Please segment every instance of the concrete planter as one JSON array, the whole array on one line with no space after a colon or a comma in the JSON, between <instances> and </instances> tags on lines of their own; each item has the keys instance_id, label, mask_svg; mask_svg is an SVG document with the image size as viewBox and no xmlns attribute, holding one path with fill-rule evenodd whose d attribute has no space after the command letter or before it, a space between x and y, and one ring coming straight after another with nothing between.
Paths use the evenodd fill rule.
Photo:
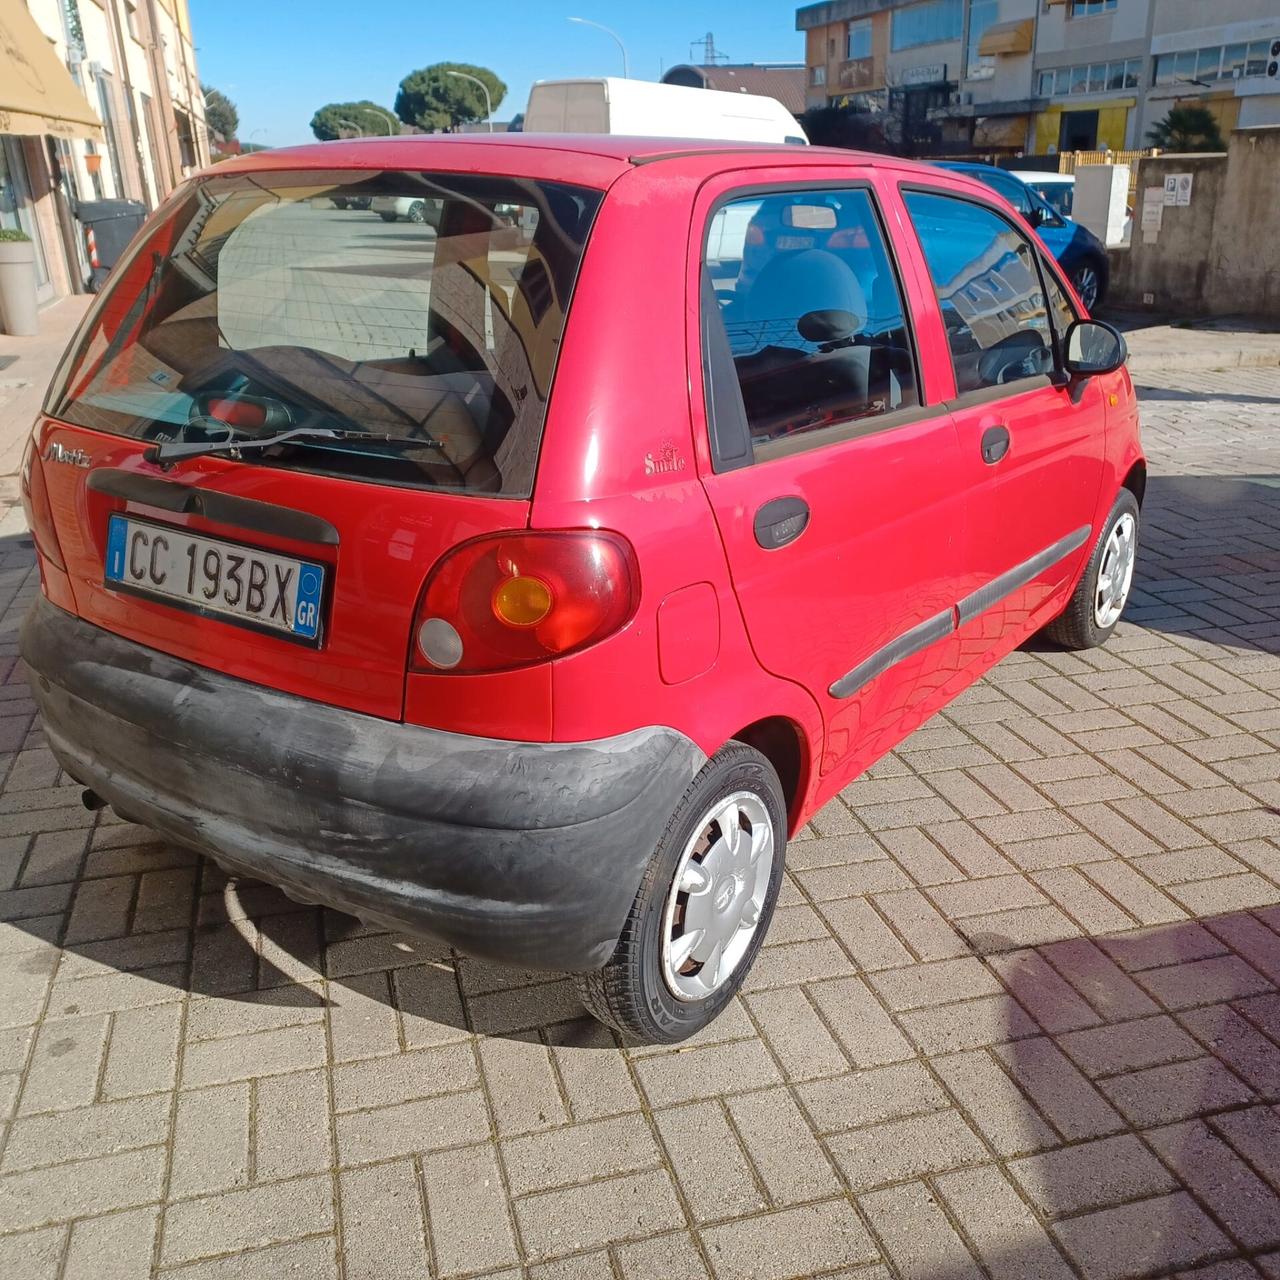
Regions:
<instances>
[{"instance_id":1,"label":"concrete planter","mask_svg":"<svg viewBox=\"0 0 1280 1280\"><path fill-rule=\"evenodd\" d=\"M0 241L0 332L15 336L35 336L38 332L34 243L30 241Z\"/></svg>"}]
</instances>

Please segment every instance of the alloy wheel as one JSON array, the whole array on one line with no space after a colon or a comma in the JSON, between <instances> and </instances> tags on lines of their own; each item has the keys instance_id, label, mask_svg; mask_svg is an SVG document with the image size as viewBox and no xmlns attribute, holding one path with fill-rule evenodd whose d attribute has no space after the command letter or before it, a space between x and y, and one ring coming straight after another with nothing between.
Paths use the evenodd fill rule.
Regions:
<instances>
[{"instance_id":1,"label":"alloy wheel","mask_svg":"<svg viewBox=\"0 0 1280 1280\"><path fill-rule=\"evenodd\" d=\"M750 791L738 791L717 801L707 813L681 855L665 905L662 939L662 965L664 982L674 998L687 1002L703 1000L724 985L741 965L759 925L770 882L775 850L774 829L764 802Z\"/></svg>"},{"instance_id":2,"label":"alloy wheel","mask_svg":"<svg viewBox=\"0 0 1280 1280\"><path fill-rule=\"evenodd\" d=\"M1092 266L1084 265L1077 269L1073 277L1073 284L1085 307L1091 311L1098 299L1099 283L1097 272Z\"/></svg>"},{"instance_id":3,"label":"alloy wheel","mask_svg":"<svg viewBox=\"0 0 1280 1280\"><path fill-rule=\"evenodd\" d=\"M1095 588L1094 615L1097 626L1104 630L1111 628L1119 619L1127 601L1133 577L1136 551L1136 522L1132 514L1125 511L1113 525L1108 535L1099 569Z\"/></svg>"}]
</instances>

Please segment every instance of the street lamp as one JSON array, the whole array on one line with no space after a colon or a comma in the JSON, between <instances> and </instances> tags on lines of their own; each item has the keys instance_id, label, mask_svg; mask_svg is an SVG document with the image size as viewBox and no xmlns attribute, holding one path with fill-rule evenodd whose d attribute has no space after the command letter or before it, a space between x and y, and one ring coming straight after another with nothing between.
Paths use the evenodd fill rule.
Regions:
<instances>
[{"instance_id":1,"label":"street lamp","mask_svg":"<svg viewBox=\"0 0 1280 1280\"><path fill-rule=\"evenodd\" d=\"M493 125L492 118L493 110L490 92L485 82L475 76L455 70L448 70L446 74L459 78L465 79L479 86L484 95L487 110L486 115L489 133L493 133Z\"/></svg>"},{"instance_id":2,"label":"street lamp","mask_svg":"<svg viewBox=\"0 0 1280 1280\"><path fill-rule=\"evenodd\" d=\"M365 109L374 111L382 118L388 121L388 136L398 135L400 131L400 121L390 113L378 107L376 106Z\"/></svg>"},{"instance_id":3,"label":"street lamp","mask_svg":"<svg viewBox=\"0 0 1280 1280\"><path fill-rule=\"evenodd\" d=\"M567 20L573 23L595 27L612 37L621 50L623 66L623 78L629 78L629 70L628 57L625 45L617 33L611 29L598 22L579 17L569 17Z\"/></svg>"}]
</instances>

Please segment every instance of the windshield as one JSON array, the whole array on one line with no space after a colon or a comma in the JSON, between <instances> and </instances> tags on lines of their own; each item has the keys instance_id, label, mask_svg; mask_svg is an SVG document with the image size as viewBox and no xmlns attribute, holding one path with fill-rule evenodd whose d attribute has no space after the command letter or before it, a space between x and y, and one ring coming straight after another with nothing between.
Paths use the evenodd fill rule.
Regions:
<instances>
[{"instance_id":1,"label":"windshield","mask_svg":"<svg viewBox=\"0 0 1280 1280\"><path fill-rule=\"evenodd\" d=\"M573 285L600 192L560 184L497 176L363 171L212 176L188 186L169 217L148 231L116 275L50 393L49 413L70 423L154 442L247 439L303 428L286 449L244 456L258 465L285 466L374 481L529 497L552 375Z\"/></svg>"}]
</instances>

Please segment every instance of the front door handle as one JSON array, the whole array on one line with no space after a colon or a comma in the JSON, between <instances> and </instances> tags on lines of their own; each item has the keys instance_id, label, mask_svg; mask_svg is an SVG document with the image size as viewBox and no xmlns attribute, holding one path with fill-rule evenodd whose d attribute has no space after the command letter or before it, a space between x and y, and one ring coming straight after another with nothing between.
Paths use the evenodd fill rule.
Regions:
<instances>
[{"instance_id":1,"label":"front door handle","mask_svg":"<svg viewBox=\"0 0 1280 1280\"><path fill-rule=\"evenodd\" d=\"M983 432L981 439L981 455L985 464L993 465L999 462L1008 452L1010 445L1010 434L1008 428L1003 425L998 425L989 428Z\"/></svg>"},{"instance_id":2,"label":"front door handle","mask_svg":"<svg viewBox=\"0 0 1280 1280\"><path fill-rule=\"evenodd\" d=\"M798 496L786 496L768 501L758 509L754 519L754 532L757 543L764 549L777 549L793 541L803 533L809 522L811 512L807 503Z\"/></svg>"}]
</instances>

